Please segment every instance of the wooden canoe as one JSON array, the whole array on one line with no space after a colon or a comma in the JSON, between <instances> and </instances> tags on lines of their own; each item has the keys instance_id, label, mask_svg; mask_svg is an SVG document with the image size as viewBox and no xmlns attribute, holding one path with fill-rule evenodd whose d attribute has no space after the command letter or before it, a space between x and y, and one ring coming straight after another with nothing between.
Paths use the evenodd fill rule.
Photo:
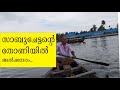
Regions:
<instances>
[{"instance_id":1,"label":"wooden canoe","mask_svg":"<svg viewBox=\"0 0 120 90\"><path fill-rule=\"evenodd\" d=\"M56 68L53 68L48 71L45 75L44 78L98 78L96 75L96 73L92 71L88 71L83 65L79 64L74 60L74 62L70 65L68 65L72 68L71 69L65 70L63 70L63 68L60 70L56 72L56 70L55 72Z\"/></svg>"}]
</instances>

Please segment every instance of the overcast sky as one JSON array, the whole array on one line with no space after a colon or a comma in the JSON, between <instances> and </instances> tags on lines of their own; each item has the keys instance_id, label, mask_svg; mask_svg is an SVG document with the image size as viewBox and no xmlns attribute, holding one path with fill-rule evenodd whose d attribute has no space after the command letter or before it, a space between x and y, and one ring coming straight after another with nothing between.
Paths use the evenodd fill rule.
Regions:
<instances>
[{"instance_id":1,"label":"overcast sky","mask_svg":"<svg viewBox=\"0 0 120 90\"><path fill-rule=\"evenodd\" d=\"M0 31L3 32L55 32L59 33L68 32L76 31L80 32L82 29L82 31L86 30L86 31L90 30L94 23L98 28L100 25L102 20L105 20L106 22L106 27L107 29L109 25L114 28L115 28L118 22L118 13L116 12L0 12Z\"/></svg>"}]
</instances>

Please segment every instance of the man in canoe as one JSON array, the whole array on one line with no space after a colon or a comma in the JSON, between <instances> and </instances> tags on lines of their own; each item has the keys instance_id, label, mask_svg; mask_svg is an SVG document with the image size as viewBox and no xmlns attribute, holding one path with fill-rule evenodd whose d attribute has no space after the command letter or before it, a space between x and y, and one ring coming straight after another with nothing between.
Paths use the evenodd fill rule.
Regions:
<instances>
[{"instance_id":1,"label":"man in canoe","mask_svg":"<svg viewBox=\"0 0 120 90\"><path fill-rule=\"evenodd\" d=\"M72 63L74 58L76 58L75 54L70 45L70 44L67 43L67 37L65 35L61 35L61 40L60 44L57 45L57 56L58 54L57 61L57 70L60 70L60 65L62 68L62 66L71 64ZM70 58L70 54L72 54L73 58Z\"/></svg>"}]
</instances>

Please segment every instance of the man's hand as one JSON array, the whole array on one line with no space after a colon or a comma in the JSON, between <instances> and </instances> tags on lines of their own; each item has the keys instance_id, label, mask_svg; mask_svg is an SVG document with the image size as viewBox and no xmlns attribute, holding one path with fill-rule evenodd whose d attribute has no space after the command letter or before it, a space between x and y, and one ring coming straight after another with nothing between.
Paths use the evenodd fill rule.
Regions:
<instances>
[{"instance_id":1,"label":"man's hand","mask_svg":"<svg viewBox=\"0 0 120 90\"><path fill-rule=\"evenodd\" d=\"M77 58L76 57L74 51L72 51L71 54L73 55L73 59Z\"/></svg>"},{"instance_id":2,"label":"man's hand","mask_svg":"<svg viewBox=\"0 0 120 90\"><path fill-rule=\"evenodd\" d=\"M76 57L77 56L73 55L73 59L76 59Z\"/></svg>"}]
</instances>

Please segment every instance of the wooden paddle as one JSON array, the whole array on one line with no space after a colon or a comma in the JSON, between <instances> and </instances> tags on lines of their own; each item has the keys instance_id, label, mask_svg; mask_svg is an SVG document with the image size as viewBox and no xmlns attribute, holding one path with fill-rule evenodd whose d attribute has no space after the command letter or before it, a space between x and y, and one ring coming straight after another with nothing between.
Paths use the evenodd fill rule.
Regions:
<instances>
[{"instance_id":1,"label":"wooden paddle","mask_svg":"<svg viewBox=\"0 0 120 90\"><path fill-rule=\"evenodd\" d=\"M106 66L110 66L108 65L110 64L101 62L92 61L80 58L73 58L76 59L81 60L93 63L102 65ZM68 57L70 56L61 55L60 56ZM59 54L58 53L58 55L59 55Z\"/></svg>"}]
</instances>

